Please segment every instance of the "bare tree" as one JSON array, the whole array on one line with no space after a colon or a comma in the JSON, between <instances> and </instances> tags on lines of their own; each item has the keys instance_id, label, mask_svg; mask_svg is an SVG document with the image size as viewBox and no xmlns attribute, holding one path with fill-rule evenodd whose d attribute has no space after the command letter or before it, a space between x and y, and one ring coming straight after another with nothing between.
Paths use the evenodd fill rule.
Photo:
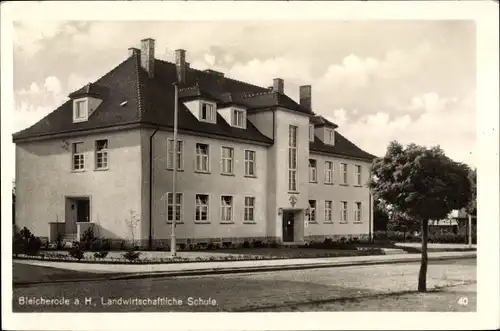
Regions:
<instances>
[{"instance_id":1,"label":"bare tree","mask_svg":"<svg viewBox=\"0 0 500 331\"><path fill-rule=\"evenodd\" d=\"M132 241L132 246L135 247L135 237L136 229L140 222L140 220L137 214L134 210L130 210L129 213L129 217L126 218L125 221L130 230Z\"/></svg>"}]
</instances>

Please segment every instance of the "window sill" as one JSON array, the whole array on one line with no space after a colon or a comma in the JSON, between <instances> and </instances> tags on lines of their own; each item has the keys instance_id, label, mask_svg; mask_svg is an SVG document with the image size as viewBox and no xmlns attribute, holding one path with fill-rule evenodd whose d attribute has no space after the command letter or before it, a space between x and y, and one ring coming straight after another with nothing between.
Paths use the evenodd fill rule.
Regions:
<instances>
[{"instance_id":1,"label":"window sill","mask_svg":"<svg viewBox=\"0 0 500 331\"><path fill-rule=\"evenodd\" d=\"M300 192L296 191L288 191L288 194L300 194Z\"/></svg>"},{"instance_id":2,"label":"window sill","mask_svg":"<svg viewBox=\"0 0 500 331\"><path fill-rule=\"evenodd\" d=\"M350 186L348 184L342 183L338 185L342 186Z\"/></svg>"},{"instance_id":3,"label":"window sill","mask_svg":"<svg viewBox=\"0 0 500 331\"><path fill-rule=\"evenodd\" d=\"M341 221L338 223L343 224L348 224L348 222L346 221Z\"/></svg>"},{"instance_id":4,"label":"window sill","mask_svg":"<svg viewBox=\"0 0 500 331\"><path fill-rule=\"evenodd\" d=\"M353 222L353 224L363 224L363 222L361 221L355 221L357 222Z\"/></svg>"},{"instance_id":5,"label":"window sill","mask_svg":"<svg viewBox=\"0 0 500 331\"><path fill-rule=\"evenodd\" d=\"M355 187L360 187L360 188L364 186L360 185L352 185Z\"/></svg>"},{"instance_id":6,"label":"window sill","mask_svg":"<svg viewBox=\"0 0 500 331\"><path fill-rule=\"evenodd\" d=\"M194 221L195 224L210 224L210 221Z\"/></svg>"},{"instance_id":7,"label":"window sill","mask_svg":"<svg viewBox=\"0 0 500 331\"><path fill-rule=\"evenodd\" d=\"M72 169L71 172L74 173L79 173L86 172L86 169Z\"/></svg>"},{"instance_id":8,"label":"window sill","mask_svg":"<svg viewBox=\"0 0 500 331\"><path fill-rule=\"evenodd\" d=\"M245 178L257 178L257 176L255 175L244 175Z\"/></svg>"},{"instance_id":9,"label":"window sill","mask_svg":"<svg viewBox=\"0 0 500 331\"><path fill-rule=\"evenodd\" d=\"M221 173L221 175L226 176L233 176L234 178L235 174L233 173Z\"/></svg>"},{"instance_id":10,"label":"window sill","mask_svg":"<svg viewBox=\"0 0 500 331\"><path fill-rule=\"evenodd\" d=\"M176 221L175 223L176 225L180 224L184 224L184 222L182 221ZM174 222L170 221L167 221L167 224L171 224Z\"/></svg>"},{"instance_id":11,"label":"window sill","mask_svg":"<svg viewBox=\"0 0 500 331\"><path fill-rule=\"evenodd\" d=\"M107 167L105 168L95 168L94 171L107 171L110 169Z\"/></svg>"},{"instance_id":12,"label":"window sill","mask_svg":"<svg viewBox=\"0 0 500 331\"><path fill-rule=\"evenodd\" d=\"M257 222L255 221L243 221L243 224L257 224Z\"/></svg>"},{"instance_id":13,"label":"window sill","mask_svg":"<svg viewBox=\"0 0 500 331\"><path fill-rule=\"evenodd\" d=\"M206 171L197 170L193 171L196 173L203 174L211 174L210 171Z\"/></svg>"},{"instance_id":14,"label":"window sill","mask_svg":"<svg viewBox=\"0 0 500 331\"><path fill-rule=\"evenodd\" d=\"M185 170L183 169L178 169L175 171L179 172L183 172ZM173 168L168 168L165 170L169 171L173 171Z\"/></svg>"},{"instance_id":15,"label":"window sill","mask_svg":"<svg viewBox=\"0 0 500 331\"><path fill-rule=\"evenodd\" d=\"M318 181L309 181L309 183L316 184L318 184Z\"/></svg>"},{"instance_id":16,"label":"window sill","mask_svg":"<svg viewBox=\"0 0 500 331\"><path fill-rule=\"evenodd\" d=\"M324 221L324 224L334 224L334 222L332 221Z\"/></svg>"},{"instance_id":17,"label":"window sill","mask_svg":"<svg viewBox=\"0 0 500 331\"><path fill-rule=\"evenodd\" d=\"M220 221L220 224L234 224L234 222L232 221Z\"/></svg>"},{"instance_id":18,"label":"window sill","mask_svg":"<svg viewBox=\"0 0 500 331\"><path fill-rule=\"evenodd\" d=\"M334 183L332 182L326 182L323 184L328 185L334 185Z\"/></svg>"}]
</instances>

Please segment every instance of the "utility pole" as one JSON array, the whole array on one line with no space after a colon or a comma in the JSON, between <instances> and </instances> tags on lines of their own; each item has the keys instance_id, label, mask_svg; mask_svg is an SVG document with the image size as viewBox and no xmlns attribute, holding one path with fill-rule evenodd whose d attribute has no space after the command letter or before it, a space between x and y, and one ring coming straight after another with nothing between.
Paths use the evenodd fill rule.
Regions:
<instances>
[{"instance_id":1,"label":"utility pole","mask_svg":"<svg viewBox=\"0 0 500 331\"><path fill-rule=\"evenodd\" d=\"M177 197L176 188L177 166L177 159L178 155L177 146L178 112L178 84L177 82L173 84L175 93L174 100L174 120L173 143L173 155L174 153L173 162L173 172L172 187L173 213L173 217L171 231L171 252L172 256L176 256L176 227L177 203L176 195Z\"/></svg>"}]
</instances>

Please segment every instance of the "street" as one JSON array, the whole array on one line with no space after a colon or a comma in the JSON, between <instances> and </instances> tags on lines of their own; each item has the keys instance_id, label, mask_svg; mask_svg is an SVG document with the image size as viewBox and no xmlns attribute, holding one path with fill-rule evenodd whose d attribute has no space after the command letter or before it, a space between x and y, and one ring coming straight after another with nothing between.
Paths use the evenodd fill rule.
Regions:
<instances>
[{"instance_id":1,"label":"street","mask_svg":"<svg viewBox=\"0 0 500 331\"><path fill-rule=\"evenodd\" d=\"M323 311L356 310L356 301L365 303L364 310L380 310L387 309L393 311L411 311L412 307L404 304L394 305L379 305L382 299L377 295L383 295L388 300L398 300L415 301L416 308L434 311L475 310L476 259L463 259L459 260L433 261L429 264L427 284L429 290L437 286L443 288L443 297L440 292L424 294L406 294L413 296L417 295L420 299L416 301L388 294L396 292L416 291L419 263L408 263L268 272L168 278L116 280L89 283L81 282L58 284L42 284L34 286L14 288L14 312L118 312L133 311L156 312L181 311L289 311L316 310L320 302ZM438 305L422 305L422 296L440 296ZM469 287L460 295L450 294L454 286L464 284ZM467 292L467 305L459 305L458 300ZM307 305L315 305L314 310Z\"/></svg>"}]
</instances>

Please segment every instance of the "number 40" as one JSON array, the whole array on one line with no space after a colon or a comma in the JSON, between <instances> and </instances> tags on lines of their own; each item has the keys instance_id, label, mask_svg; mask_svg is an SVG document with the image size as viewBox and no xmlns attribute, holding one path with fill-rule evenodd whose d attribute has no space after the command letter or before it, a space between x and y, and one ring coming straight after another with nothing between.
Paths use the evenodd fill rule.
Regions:
<instances>
[{"instance_id":1,"label":"number 40","mask_svg":"<svg viewBox=\"0 0 500 331\"><path fill-rule=\"evenodd\" d=\"M458 301L459 306L460 305L464 305L464 306L468 304L468 298L466 297L460 297Z\"/></svg>"}]
</instances>

